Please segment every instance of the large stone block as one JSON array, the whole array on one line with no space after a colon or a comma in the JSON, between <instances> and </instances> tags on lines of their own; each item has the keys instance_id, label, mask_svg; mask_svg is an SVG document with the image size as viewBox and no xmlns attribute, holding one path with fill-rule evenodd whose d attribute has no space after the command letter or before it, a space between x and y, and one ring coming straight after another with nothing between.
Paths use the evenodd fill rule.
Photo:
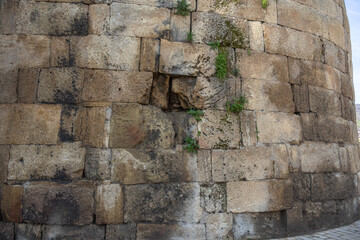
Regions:
<instances>
[{"instance_id":1,"label":"large stone block","mask_svg":"<svg viewBox=\"0 0 360 240\"><path fill-rule=\"evenodd\" d=\"M59 137L62 142L67 142L80 141L81 139L82 130L83 126L82 126L84 114L84 108L81 106L75 105L69 104L71 105L63 105L62 110L61 116L60 125Z\"/></svg>"},{"instance_id":2,"label":"large stone block","mask_svg":"<svg viewBox=\"0 0 360 240\"><path fill-rule=\"evenodd\" d=\"M296 173L292 174L291 175L291 179L293 183L294 195L294 199L296 200L307 201L311 200L311 178L310 174Z\"/></svg>"},{"instance_id":3,"label":"large stone block","mask_svg":"<svg viewBox=\"0 0 360 240\"><path fill-rule=\"evenodd\" d=\"M89 33L92 34L104 35L109 34L110 30L110 6L106 4L94 4L89 6Z\"/></svg>"},{"instance_id":4,"label":"large stone block","mask_svg":"<svg viewBox=\"0 0 360 240\"><path fill-rule=\"evenodd\" d=\"M287 62L287 57L283 56L258 52L253 52L249 55L245 50L237 50L237 66L241 77L247 79L253 79L268 80L284 82L289 82L289 76Z\"/></svg>"},{"instance_id":5,"label":"large stone block","mask_svg":"<svg viewBox=\"0 0 360 240\"><path fill-rule=\"evenodd\" d=\"M253 146L257 144L258 136L257 126L256 125L255 112L251 111L242 111L240 114L240 119L242 138L242 145L245 146Z\"/></svg>"},{"instance_id":6,"label":"large stone block","mask_svg":"<svg viewBox=\"0 0 360 240\"><path fill-rule=\"evenodd\" d=\"M309 90L308 85L292 85L293 97L295 105L295 112L308 112L310 111L309 94Z\"/></svg>"},{"instance_id":7,"label":"large stone block","mask_svg":"<svg viewBox=\"0 0 360 240\"><path fill-rule=\"evenodd\" d=\"M96 35L89 35L85 37L79 37L71 39L71 53L75 59L76 66L86 68L110 69L123 70L138 70L139 65L140 43L140 39L131 37Z\"/></svg>"},{"instance_id":8,"label":"large stone block","mask_svg":"<svg viewBox=\"0 0 360 240\"><path fill-rule=\"evenodd\" d=\"M22 211L23 205L22 203L23 199L23 191L24 189L22 185L2 185L1 188L1 211L2 219L7 222L22 222Z\"/></svg>"},{"instance_id":9,"label":"large stone block","mask_svg":"<svg viewBox=\"0 0 360 240\"><path fill-rule=\"evenodd\" d=\"M239 148L241 143L241 136L240 121L239 117L232 113L216 110L206 110L201 122L198 123L198 129L201 133L199 137L199 144L200 148L205 149L216 148L218 149Z\"/></svg>"},{"instance_id":10,"label":"large stone block","mask_svg":"<svg viewBox=\"0 0 360 240\"><path fill-rule=\"evenodd\" d=\"M16 18L16 33L20 34L55 35L87 35L88 31L88 6L83 4L57 3L32 2L26 1L20 1Z\"/></svg>"},{"instance_id":11,"label":"large stone block","mask_svg":"<svg viewBox=\"0 0 360 240\"><path fill-rule=\"evenodd\" d=\"M111 151L110 149L88 148L86 152L85 171L85 177L90 180L109 180L111 175L111 167L110 169L111 161Z\"/></svg>"},{"instance_id":12,"label":"large stone block","mask_svg":"<svg viewBox=\"0 0 360 240\"><path fill-rule=\"evenodd\" d=\"M168 76L160 74L154 74L154 77L151 90L150 103L152 105L156 107L160 107L161 109L166 110L169 108L170 85L170 76Z\"/></svg>"},{"instance_id":13,"label":"large stone block","mask_svg":"<svg viewBox=\"0 0 360 240\"><path fill-rule=\"evenodd\" d=\"M160 59L160 67L159 71L162 73L169 74L191 76L203 75L208 77L215 74L215 59L217 55L216 50L211 50L210 46L195 44L174 42L170 42L166 40L161 40Z\"/></svg>"},{"instance_id":14,"label":"large stone block","mask_svg":"<svg viewBox=\"0 0 360 240\"><path fill-rule=\"evenodd\" d=\"M168 38L170 25L170 10L165 8L161 8L141 5L118 3L112 3L110 7L110 31L112 35L133 36L138 37L159 38Z\"/></svg>"},{"instance_id":15,"label":"large stone block","mask_svg":"<svg viewBox=\"0 0 360 240\"><path fill-rule=\"evenodd\" d=\"M249 35L250 47L252 50L259 51L264 51L264 43L263 30L262 23L257 21L252 21L250 22L249 23Z\"/></svg>"},{"instance_id":16,"label":"large stone block","mask_svg":"<svg viewBox=\"0 0 360 240\"><path fill-rule=\"evenodd\" d=\"M174 137L175 133L171 122L168 116L158 108L151 106L146 106L138 104L114 104L113 107L111 121L111 128L109 144L113 148L171 148L174 144Z\"/></svg>"},{"instance_id":17,"label":"large stone block","mask_svg":"<svg viewBox=\"0 0 360 240\"><path fill-rule=\"evenodd\" d=\"M23 200L23 209L24 207L23 217L25 222L33 223L67 225L66 224L82 225L93 223L93 214L94 201L93 197L94 193L94 185L88 181L80 181L76 183L64 184L45 182L39 182L26 184Z\"/></svg>"},{"instance_id":18,"label":"large stone block","mask_svg":"<svg viewBox=\"0 0 360 240\"><path fill-rule=\"evenodd\" d=\"M0 222L0 238L4 240L13 240L14 238L14 224L10 223Z\"/></svg>"},{"instance_id":19,"label":"large stone block","mask_svg":"<svg viewBox=\"0 0 360 240\"><path fill-rule=\"evenodd\" d=\"M38 92L37 93L39 102L51 103L74 104L80 102L80 94L83 87L84 77L84 70L76 68L51 68L49 69L42 69L40 73L39 80Z\"/></svg>"},{"instance_id":20,"label":"large stone block","mask_svg":"<svg viewBox=\"0 0 360 240\"><path fill-rule=\"evenodd\" d=\"M313 35L308 33L302 32L297 31L289 28L272 25L264 24L264 36L265 46L266 52L279 54L296 58L318 61L322 61L322 43L319 37Z\"/></svg>"},{"instance_id":21,"label":"large stone block","mask_svg":"<svg viewBox=\"0 0 360 240\"><path fill-rule=\"evenodd\" d=\"M2 145L0 145L0 182L5 182L7 181L8 171L8 166L10 155L10 146Z\"/></svg>"},{"instance_id":22,"label":"large stone block","mask_svg":"<svg viewBox=\"0 0 360 240\"><path fill-rule=\"evenodd\" d=\"M285 113L263 112L257 112L257 117L256 115L257 122L259 142L264 143L281 143L285 142L294 143L298 143L301 141L302 137L300 120L299 116L294 115Z\"/></svg>"},{"instance_id":23,"label":"large stone block","mask_svg":"<svg viewBox=\"0 0 360 240\"><path fill-rule=\"evenodd\" d=\"M194 117L185 112L168 112L167 114L173 123L173 125L175 133L175 144L180 145L184 144L185 140L187 136L191 136L192 138L196 138L198 133L197 124L197 122Z\"/></svg>"},{"instance_id":24,"label":"large stone block","mask_svg":"<svg viewBox=\"0 0 360 240\"><path fill-rule=\"evenodd\" d=\"M171 239L184 240L191 239L202 240L206 240L205 226L202 224L182 224L177 225L173 224L169 225L161 224L139 224L137 228L137 239L140 240L152 239L163 240Z\"/></svg>"},{"instance_id":25,"label":"large stone block","mask_svg":"<svg viewBox=\"0 0 360 240\"><path fill-rule=\"evenodd\" d=\"M17 88L18 102L21 103L35 103L37 98L37 90L38 86L39 74L40 70L39 69L29 68L22 68L24 69L19 69L18 76L18 83Z\"/></svg>"},{"instance_id":26,"label":"large stone block","mask_svg":"<svg viewBox=\"0 0 360 240\"><path fill-rule=\"evenodd\" d=\"M50 65L53 67L66 67L70 66L70 38L68 37L52 37L51 40L50 57L51 57L50 61Z\"/></svg>"},{"instance_id":27,"label":"large stone block","mask_svg":"<svg viewBox=\"0 0 360 240\"><path fill-rule=\"evenodd\" d=\"M55 225L53 226L44 226L43 230L42 239L43 240L51 240L55 239L70 240L83 240L81 239L93 240L104 239L105 235L105 226L94 225L80 226L65 226Z\"/></svg>"},{"instance_id":28,"label":"large stone block","mask_svg":"<svg viewBox=\"0 0 360 240\"><path fill-rule=\"evenodd\" d=\"M352 173L356 173L360 171L360 163L359 152L359 148L357 145L353 145L347 144L349 145L345 145L346 150L348 154L346 157L348 157L349 165L350 165L350 169ZM342 161L344 161L343 158Z\"/></svg>"},{"instance_id":29,"label":"large stone block","mask_svg":"<svg viewBox=\"0 0 360 240\"><path fill-rule=\"evenodd\" d=\"M278 145L280 146L268 147L256 147L250 148L250 147L239 150L228 151L218 150L214 150L212 153L212 171L213 181L218 182L236 181L245 180L254 180L269 179L274 177L275 171L278 173L279 169L274 169L275 165L277 168L283 161L287 166L283 167L285 172L276 177L287 177L289 169L289 157L285 145Z\"/></svg>"},{"instance_id":30,"label":"large stone block","mask_svg":"<svg viewBox=\"0 0 360 240\"><path fill-rule=\"evenodd\" d=\"M159 64L160 45L160 41L156 39L146 38L142 38L141 45L140 67L140 71L158 72Z\"/></svg>"},{"instance_id":31,"label":"large stone block","mask_svg":"<svg viewBox=\"0 0 360 240\"><path fill-rule=\"evenodd\" d=\"M61 145L50 146L46 145L15 145L11 147L10 154L8 180L29 180L52 179L66 180L82 178L85 158L85 148L82 148L80 142L74 143L64 143Z\"/></svg>"},{"instance_id":32,"label":"large stone block","mask_svg":"<svg viewBox=\"0 0 360 240\"><path fill-rule=\"evenodd\" d=\"M341 116L341 103L339 94L336 93L332 91L317 87L309 86L309 95L310 111L316 113L331 115L336 116Z\"/></svg>"},{"instance_id":33,"label":"large stone block","mask_svg":"<svg viewBox=\"0 0 360 240\"><path fill-rule=\"evenodd\" d=\"M232 232L233 218L232 214L222 213L218 213L220 214L212 214L207 216L206 219L206 235L207 239L211 240L226 239L232 239Z\"/></svg>"},{"instance_id":34,"label":"large stone block","mask_svg":"<svg viewBox=\"0 0 360 240\"><path fill-rule=\"evenodd\" d=\"M303 214L303 203L301 202L295 202L293 208L286 211L287 221L287 229L289 234L296 234L296 235L308 232L308 228L306 219L304 215Z\"/></svg>"},{"instance_id":35,"label":"large stone block","mask_svg":"<svg viewBox=\"0 0 360 240\"><path fill-rule=\"evenodd\" d=\"M226 187L226 183L203 183L200 187L201 206L205 211L209 213L213 213L226 212L227 210L227 200Z\"/></svg>"},{"instance_id":36,"label":"large stone block","mask_svg":"<svg viewBox=\"0 0 360 240\"><path fill-rule=\"evenodd\" d=\"M341 73L341 94L346 97L351 98L349 99L354 100L355 93L354 90L354 84L350 77L348 75L344 74Z\"/></svg>"},{"instance_id":37,"label":"large stone block","mask_svg":"<svg viewBox=\"0 0 360 240\"><path fill-rule=\"evenodd\" d=\"M8 0L4 0L0 6L0 34L8 34L15 33L16 20L15 19L16 14L18 5L18 1Z\"/></svg>"},{"instance_id":38,"label":"large stone block","mask_svg":"<svg viewBox=\"0 0 360 240\"><path fill-rule=\"evenodd\" d=\"M190 34L191 18L192 17L193 17L195 13L192 14L192 16L188 15L189 16L183 16L176 14L177 10L172 10L171 12L170 25L170 41L175 42L188 42L188 34Z\"/></svg>"},{"instance_id":39,"label":"large stone block","mask_svg":"<svg viewBox=\"0 0 360 240\"><path fill-rule=\"evenodd\" d=\"M242 89L243 93L248 100L248 104L246 105L246 109L252 110L269 111L277 111L293 113L295 109L295 105L293 99L293 95L292 90L290 84L281 82L273 81L260 80L250 79L244 79L242 82Z\"/></svg>"},{"instance_id":40,"label":"large stone block","mask_svg":"<svg viewBox=\"0 0 360 240\"><path fill-rule=\"evenodd\" d=\"M112 149L111 174L111 180L115 182L119 181L123 184L141 184L150 183L173 182L182 182L193 181L197 179L197 158L184 153L181 149L171 150L138 150Z\"/></svg>"},{"instance_id":41,"label":"large stone block","mask_svg":"<svg viewBox=\"0 0 360 240\"><path fill-rule=\"evenodd\" d=\"M340 48L333 43L329 41L324 40L324 47L325 59L325 63L338 69L342 71L342 72L346 72L346 63L347 65L346 55L345 51Z\"/></svg>"},{"instance_id":42,"label":"large stone block","mask_svg":"<svg viewBox=\"0 0 360 240\"><path fill-rule=\"evenodd\" d=\"M200 219L202 214L202 210L200 206L200 186L196 183L167 183L169 184L133 185L125 186L125 214L124 221L126 222L143 221L157 223L177 221L186 222L198 222Z\"/></svg>"},{"instance_id":43,"label":"large stone block","mask_svg":"<svg viewBox=\"0 0 360 240\"><path fill-rule=\"evenodd\" d=\"M85 73L84 87L82 91L82 100L89 102L127 102L125 103L133 102L145 104L149 104L151 86L153 79L153 74L149 72L133 72L115 71L93 70L86 70Z\"/></svg>"},{"instance_id":44,"label":"large stone block","mask_svg":"<svg viewBox=\"0 0 360 240\"><path fill-rule=\"evenodd\" d=\"M15 232L16 238L18 240L24 239L41 240L42 233L41 229L41 225L25 224L16 224L15 228Z\"/></svg>"},{"instance_id":45,"label":"large stone block","mask_svg":"<svg viewBox=\"0 0 360 240\"><path fill-rule=\"evenodd\" d=\"M58 135L60 124L61 107L54 105L36 105L15 104L11 105L0 105L0 144L56 144L58 139Z\"/></svg>"},{"instance_id":46,"label":"large stone block","mask_svg":"<svg viewBox=\"0 0 360 240\"><path fill-rule=\"evenodd\" d=\"M97 186L96 194L95 198L96 200L96 224L121 224L123 221L123 193L120 184L107 184L105 185L101 185Z\"/></svg>"},{"instance_id":47,"label":"large stone block","mask_svg":"<svg viewBox=\"0 0 360 240\"><path fill-rule=\"evenodd\" d=\"M234 213L251 212L264 212L277 211L287 209L292 207L293 201L293 188L291 180L267 180L265 181L252 181L230 182L227 183L227 204L228 210Z\"/></svg>"},{"instance_id":48,"label":"large stone block","mask_svg":"<svg viewBox=\"0 0 360 240\"><path fill-rule=\"evenodd\" d=\"M17 87L18 69L9 69L7 70L3 69L5 70L0 70L0 102L1 104L8 103L15 103L17 99Z\"/></svg>"},{"instance_id":49,"label":"large stone block","mask_svg":"<svg viewBox=\"0 0 360 240\"><path fill-rule=\"evenodd\" d=\"M134 223L130 223L132 224L125 224L111 225L107 225L106 228L106 239L109 240L136 240L136 224Z\"/></svg>"}]
</instances>

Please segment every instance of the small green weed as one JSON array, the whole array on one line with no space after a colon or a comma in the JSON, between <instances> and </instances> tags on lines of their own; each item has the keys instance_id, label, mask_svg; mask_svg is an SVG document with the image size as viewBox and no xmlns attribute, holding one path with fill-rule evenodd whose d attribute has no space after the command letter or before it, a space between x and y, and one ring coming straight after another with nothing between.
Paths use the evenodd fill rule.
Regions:
<instances>
[{"instance_id":1,"label":"small green weed","mask_svg":"<svg viewBox=\"0 0 360 240\"><path fill-rule=\"evenodd\" d=\"M193 41L194 35L192 32L188 32L187 37L187 41L191 43Z\"/></svg>"},{"instance_id":2,"label":"small green weed","mask_svg":"<svg viewBox=\"0 0 360 240\"><path fill-rule=\"evenodd\" d=\"M252 52L251 54L251 49L247 49L247 52L248 56L251 56Z\"/></svg>"},{"instance_id":3,"label":"small green weed","mask_svg":"<svg viewBox=\"0 0 360 240\"><path fill-rule=\"evenodd\" d=\"M269 3L269 1L267 0L261 0L262 4L262 8L265 9L266 9Z\"/></svg>"},{"instance_id":4,"label":"small green weed","mask_svg":"<svg viewBox=\"0 0 360 240\"><path fill-rule=\"evenodd\" d=\"M227 57L228 59L228 53L224 47L223 48L220 41L214 41L216 42L211 42L208 44L213 50L217 50L218 54L215 60L216 77L222 80L226 78L228 71L228 62Z\"/></svg>"},{"instance_id":5,"label":"small green weed","mask_svg":"<svg viewBox=\"0 0 360 240\"><path fill-rule=\"evenodd\" d=\"M236 67L234 70L233 68L233 75L237 77L239 77L239 71Z\"/></svg>"},{"instance_id":6,"label":"small green weed","mask_svg":"<svg viewBox=\"0 0 360 240\"><path fill-rule=\"evenodd\" d=\"M192 138L192 137L187 136L185 139L185 143L186 145L182 148L188 152L195 152L195 154L200 147L197 140Z\"/></svg>"},{"instance_id":7,"label":"small green weed","mask_svg":"<svg viewBox=\"0 0 360 240\"><path fill-rule=\"evenodd\" d=\"M235 113L240 113L245 107L245 106L248 102L245 96L246 95L240 95L240 97L239 98L233 97L232 101L230 101L226 102L226 110Z\"/></svg>"},{"instance_id":8,"label":"small green weed","mask_svg":"<svg viewBox=\"0 0 360 240\"><path fill-rule=\"evenodd\" d=\"M204 112L200 110L194 109L191 108L191 109L187 111L188 114L192 116L197 120L195 121L201 121L201 117L204 116Z\"/></svg>"},{"instance_id":9,"label":"small green weed","mask_svg":"<svg viewBox=\"0 0 360 240\"><path fill-rule=\"evenodd\" d=\"M184 17L188 16L189 14L190 16L190 11L189 6L192 4L189 4L185 1L187 0L179 0L177 4L176 10L175 14L180 15Z\"/></svg>"}]
</instances>

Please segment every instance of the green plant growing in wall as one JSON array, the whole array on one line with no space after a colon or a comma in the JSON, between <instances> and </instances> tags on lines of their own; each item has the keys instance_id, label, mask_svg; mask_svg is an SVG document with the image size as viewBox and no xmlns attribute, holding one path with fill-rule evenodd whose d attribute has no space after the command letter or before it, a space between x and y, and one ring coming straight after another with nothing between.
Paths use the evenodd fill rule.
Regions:
<instances>
[{"instance_id":1,"label":"green plant growing in wall","mask_svg":"<svg viewBox=\"0 0 360 240\"><path fill-rule=\"evenodd\" d=\"M187 41L191 43L193 41L194 35L192 32L188 32L187 35Z\"/></svg>"},{"instance_id":2,"label":"green plant growing in wall","mask_svg":"<svg viewBox=\"0 0 360 240\"><path fill-rule=\"evenodd\" d=\"M241 111L245 109L245 106L248 102L245 96L246 95L240 95L239 98L233 97L234 98L230 101L227 101L226 104L226 110L230 112L236 113L240 113Z\"/></svg>"},{"instance_id":3,"label":"green plant growing in wall","mask_svg":"<svg viewBox=\"0 0 360 240\"><path fill-rule=\"evenodd\" d=\"M223 47L220 41L214 41L216 42L211 42L207 45L211 46L212 49L217 51L217 58L216 56L215 61L216 77L219 78L221 80L225 79L227 75L228 71L228 62L227 57L228 59L228 54L227 50Z\"/></svg>"},{"instance_id":4,"label":"green plant growing in wall","mask_svg":"<svg viewBox=\"0 0 360 240\"><path fill-rule=\"evenodd\" d=\"M192 152L196 153L197 151L200 147L198 144L198 140L196 139L191 138L193 137L187 136L185 139L185 144L186 144L183 148L184 150L188 152Z\"/></svg>"},{"instance_id":5,"label":"green plant growing in wall","mask_svg":"<svg viewBox=\"0 0 360 240\"><path fill-rule=\"evenodd\" d=\"M264 9L266 9L269 3L269 1L267 0L261 0L263 10Z\"/></svg>"},{"instance_id":6,"label":"green plant growing in wall","mask_svg":"<svg viewBox=\"0 0 360 240\"><path fill-rule=\"evenodd\" d=\"M192 116L197 120L195 121L201 121L201 117L204 116L205 113L203 111L191 108L191 109L187 111L188 114Z\"/></svg>"},{"instance_id":7,"label":"green plant growing in wall","mask_svg":"<svg viewBox=\"0 0 360 240\"><path fill-rule=\"evenodd\" d=\"M188 4L186 0L179 0L177 3L176 11L175 13L176 15L180 15L184 17L188 16L189 15L190 15L191 10L190 12L189 6L192 4Z\"/></svg>"}]
</instances>

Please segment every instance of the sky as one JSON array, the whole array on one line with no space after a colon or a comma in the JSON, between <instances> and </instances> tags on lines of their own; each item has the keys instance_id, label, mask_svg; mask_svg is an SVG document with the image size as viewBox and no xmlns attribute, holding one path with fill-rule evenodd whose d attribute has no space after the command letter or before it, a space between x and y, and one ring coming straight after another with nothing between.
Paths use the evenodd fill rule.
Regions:
<instances>
[{"instance_id":1,"label":"sky","mask_svg":"<svg viewBox=\"0 0 360 240\"><path fill-rule=\"evenodd\" d=\"M355 103L360 104L360 0L345 0L346 7L349 20L350 24L351 42L352 46L353 73L353 79L355 90Z\"/></svg>"}]
</instances>

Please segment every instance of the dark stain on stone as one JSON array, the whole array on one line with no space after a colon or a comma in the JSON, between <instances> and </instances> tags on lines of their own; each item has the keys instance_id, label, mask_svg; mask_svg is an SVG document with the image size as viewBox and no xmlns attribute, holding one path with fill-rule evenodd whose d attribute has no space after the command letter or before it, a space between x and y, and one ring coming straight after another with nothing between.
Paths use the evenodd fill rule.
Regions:
<instances>
[{"instance_id":1,"label":"dark stain on stone","mask_svg":"<svg viewBox=\"0 0 360 240\"><path fill-rule=\"evenodd\" d=\"M78 35L87 35L88 33L88 17L86 14L82 14L79 18L75 18L74 21L71 26L70 30L71 34Z\"/></svg>"},{"instance_id":2,"label":"dark stain on stone","mask_svg":"<svg viewBox=\"0 0 360 240\"><path fill-rule=\"evenodd\" d=\"M76 103L77 97L74 93L68 90L66 90L54 89L54 99L55 103L66 104L74 104Z\"/></svg>"},{"instance_id":3,"label":"dark stain on stone","mask_svg":"<svg viewBox=\"0 0 360 240\"><path fill-rule=\"evenodd\" d=\"M57 169L53 178L53 179L63 181L68 181L70 180L70 176L67 173L65 168L61 168L63 169Z\"/></svg>"},{"instance_id":4,"label":"dark stain on stone","mask_svg":"<svg viewBox=\"0 0 360 240\"><path fill-rule=\"evenodd\" d=\"M36 9L32 12L31 12L30 16L30 20L32 23L36 23L36 22L39 17L39 13L37 9Z\"/></svg>"},{"instance_id":5,"label":"dark stain on stone","mask_svg":"<svg viewBox=\"0 0 360 240\"><path fill-rule=\"evenodd\" d=\"M147 141L150 142L155 142L159 141L161 132L160 131L159 129L155 129L157 130L152 130L148 131L147 137Z\"/></svg>"},{"instance_id":6,"label":"dark stain on stone","mask_svg":"<svg viewBox=\"0 0 360 240\"><path fill-rule=\"evenodd\" d=\"M79 107L75 105L63 105L61 116L60 124L60 128L58 134L59 139L63 142L71 142L75 141L74 130L74 122L70 127L66 128L68 127L65 125L65 119L67 118L71 118L76 116L79 109Z\"/></svg>"}]
</instances>

